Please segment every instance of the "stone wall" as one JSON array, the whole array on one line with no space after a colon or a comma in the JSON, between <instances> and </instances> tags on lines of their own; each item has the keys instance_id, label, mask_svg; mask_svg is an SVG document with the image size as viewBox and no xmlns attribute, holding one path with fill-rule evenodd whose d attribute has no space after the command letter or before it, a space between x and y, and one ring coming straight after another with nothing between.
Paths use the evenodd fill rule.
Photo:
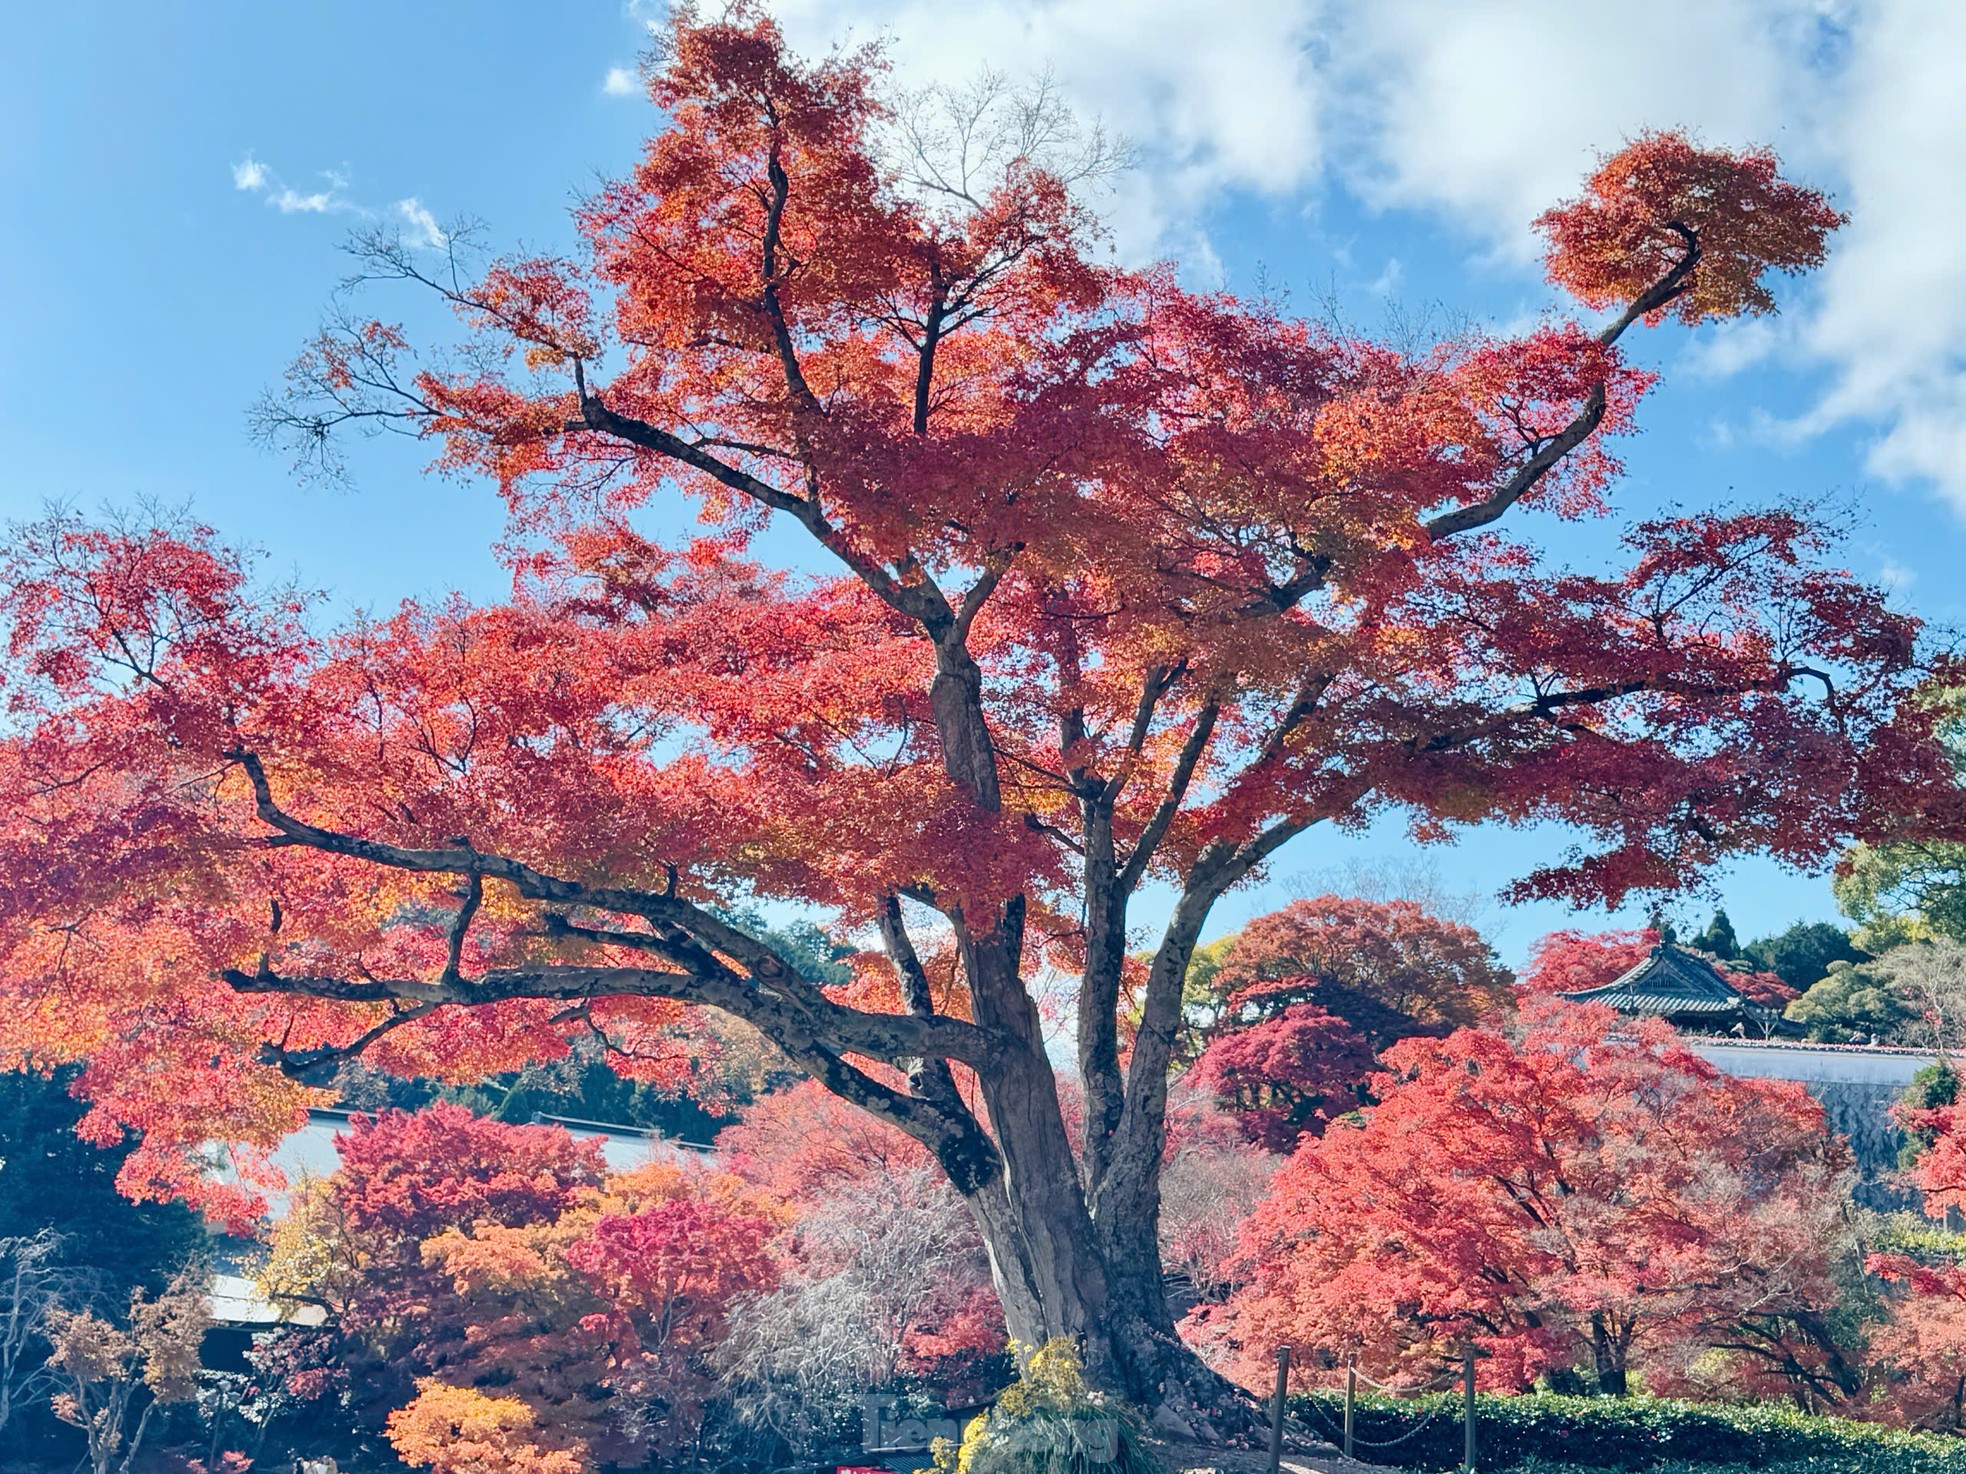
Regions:
<instances>
[{"instance_id":1,"label":"stone wall","mask_svg":"<svg viewBox=\"0 0 1966 1474\"><path fill-rule=\"evenodd\" d=\"M1897 1160L1904 1138L1888 1114L1916 1071L1934 1061L1918 1051L1729 1041L1693 1041L1693 1049L1725 1072L1744 1077L1774 1078L1798 1081L1822 1104L1832 1128L1850 1140L1860 1177L1853 1193L1860 1206L1885 1211L1918 1207L1917 1195L1897 1181Z\"/></svg>"}]
</instances>

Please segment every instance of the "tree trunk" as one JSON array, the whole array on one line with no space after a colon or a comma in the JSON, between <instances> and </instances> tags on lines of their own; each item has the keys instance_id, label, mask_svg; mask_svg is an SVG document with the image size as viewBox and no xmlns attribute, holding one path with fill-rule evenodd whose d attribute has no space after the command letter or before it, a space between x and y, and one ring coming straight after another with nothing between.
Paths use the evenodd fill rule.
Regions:
<instances>
[{"instance_id":1,"label":"tree trunk","mask_svg":"<svg viewBox=\"0 0 1966 1474\"><path fill-rule=\"evenodd\" d=\"M991 1130L1002 1158L1002 1171L965 1195L986 1244L1011 1340L1030 1350L1062 1336L1079 1346L1088 1381L1143 1410L1159 1433L1216 1443L1247 1441L1261 1432L1261 1417L1245 1394L1210 1369L1175 1335L1162 1287L1155 1212L1104 1233L1088 1209L1059 1102L1055 1074L1034 1029L1029 1046L1011 1051L981 1084Z\"/></svg>"},{"instance_id":2,"label":"tree trunk","mask_svg":"<svg viewBox=\"0 0 1966 1474\"><path fill-rule=\"evenodd\" d=\"M971 1195L968 1201L983 1233L1011 1341L1030 1350L1062 1336L1080 1348L1088 1383L1120 1396L1147 1415L1156 1432L1208 1443L1250 1442L1261 1430L1261 1417L1245 1393L1211 1370L1174 1333L1162 1292L1158 1252L1130 1264L1117 1260L1101 1247L1082 1205L1031 1193L1005 1182Z\"/></svg>"},{"instance_id":3,"label":"tree trunk","mask_svg":"<svg viewBox=\"0 0 1966 1474\"><path fill-rule=\"evenodd\" d=\"M1593 1356L1598 1390L1601 1395L1624 1397L1628 1391L1628 1379L1622 1340L1611 1333L1601 1313L1594 1313L1591 1318Z\"/></svg>"}]
</instances>

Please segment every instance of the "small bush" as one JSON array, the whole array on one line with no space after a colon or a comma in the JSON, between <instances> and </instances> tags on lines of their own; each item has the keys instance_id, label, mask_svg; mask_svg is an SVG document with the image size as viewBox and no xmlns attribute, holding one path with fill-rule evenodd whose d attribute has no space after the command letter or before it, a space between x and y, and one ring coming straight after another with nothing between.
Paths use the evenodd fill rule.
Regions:
<instances>
[{"instance_id":1,"label":"small bush","mask_svg":"<svg viewBox=\"0 0 1966 1474\"><path fill-rule=\"evenodd\" d=\"M1966 1474L1966 1440L1805 1414L1777 1404L1702 1404L1643 1398L1620 1399L1538 1395L1478 1397L1476 1421L1479 1469L1530 1474L1565 1474L1574 1470L1650 1471L1654 1474L1723 1474L1749 1469L1772 1474ZM1434 1471L1458 1468L1464 1444L1458 1392L1411 1399L1359 1398L1354 1418L1357 1457L1410 1469ZM1334 1442L1343 1412L1339 1394L1319 1391L1295 1399L1299 1416Z\"/></svg>"}]
</instances>

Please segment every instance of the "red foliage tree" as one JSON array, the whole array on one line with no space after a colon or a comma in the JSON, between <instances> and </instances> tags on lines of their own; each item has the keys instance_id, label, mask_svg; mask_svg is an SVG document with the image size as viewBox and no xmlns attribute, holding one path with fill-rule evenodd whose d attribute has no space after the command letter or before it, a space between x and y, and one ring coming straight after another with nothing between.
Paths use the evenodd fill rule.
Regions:
<instances>
[{"instance_id":1,"label":"red foliage tree","mask_svg":"<svg viewBox=\"0 0 1966 1474\"><path fill-rule=\"evenodd\" d=\"M552 1219L572 1205L584 1189L598 1185L606 1171L599 1140L576 1140L563 1126L512 1125L476 1115L460 1105L440 1102L416 1112L390 1110L352 1118L350 1131L336 1135L335 1201L351 1232L360 1235L374 1252L405 1243L415 1245L444 1230L485 1222L513 1227Z\"/></svg>"},{"instance_id":2,"label":"red foliage tree","mask_svg":"<svg viewBox=\"0 0 1966 1474\"><path fill-rule=\"evenodd\" d=\"M561 1127L507 1125L439 1104L419 1113L385 1112L338 1138L342 1162L277 1230L268 1280L274 1294L309 1297L332 1311L325 1328L293 1333L294 1348L282 1361L303 1397L325 1389L322 1365L340 1366L358 1420L386 1424L404 1457L440 1456L445 1426L486 1411L481 1397L517 1400L483 1430L515 1460L611 1458L689 1443L716 1382L706 1359L724 1335L730 1306L740 1295L770 1289L778 1274L771 1246L792 1215L783 1203L730 1175L659 1162L608 1176L595 1141L577 1142Z\"/></svg>"},{"instance_id":3,"label":"red foliage tree","mask_svg":"<svg viewBox=\"0 0 1966 1474\"><path fill-rule=\"evenodd\" d=\"M1874 1411L1885 1419L1912 1426L1966 1431L1966 1266L1950 1253L1924 1257L1902 1252L1873 1253L1867 1260L1868 1271L1886 1281L1888 1314L1884 1325L1873 1331L1870 1347L1878 1368L1881 1395ZM1899 1107L1899 1124L1929 1140L1912 1168L1912 1181L1923 1195L1926 1214L1941 1221L1966 1206L1966 1109L1956 1105L1922 1109Z\"/></svg>"},{"instance_id":4,"label":"red foliage tree","mask_svg":"<svg viewBox=\"0 0 1966 1474\"><path fill-rule=\"evenodd\" d=\"M1322 1003L1331 1011L1352 1016L1354 1024L1381 1044L1409 1032L1477 1023L1509 1005L1511 976L1496 960L1486 940L1471 926L1433 916L1412 901L1379 902L1326 895L1299 901L1249 922L1225 953L1211 983L1225 998L1229 1020L1262 1016L1299 999Z\"/></svg>"},{"instance_id":5,"label":"red foliage tree","mask_svg":"<svg viewBox=\"0 0 1966 1474\"><path fill-rule=\"evenodd\" d=\"M1319 1134L1330 1119L1358 1107L1358 1088L1375 1067L1370 1043L1343 1019L1313 1004L1299 1003L1253 1025L1223 1031L1210 1041L1186 1078L1197 1090L1205 1091L1233 1113L1248 1140L1270 1151L1289 1152L1303 1133Z\"/></svg>"},{"instance_id":6,"label":"red foliage tree","mask_svg":"<svg viewBox=\"0 0 1966 1474\"><path fill-rule=\"evenodd\" d=\"M1242 1244L1244 1287L1204 1324L1245 1378L1260 1378L1279 1344L1326 1352L1375 1376L1432 1377L1470 1342L1488 1352L1480 1378L1497 1389L1525 1389L1542 1373L1590 1365L1602 1390L1623 1393L1631 1363L1645 1359L1651 1380L1668 1387L1685 1348L1730 1347L1753 1364L1792 1372L1837 1397L1855 1387L1853 1372L1828 1334L1824 1314L1838 1302L1831 1270L1848 1153L1799 1084L1728 1078L1678 1044L1665 1025L1647 1025L1636 1040L1609 1038L1610 1010L1564 1006L1540 1012L1519 1044L1485 1029L1404 1042L1391 1048L1363 1124L1307 1139L1277 1177L1273 1194L1247 1223Z\"/></svg>"},{"instance_id":7,"label":"red foliage tree","mask_svg":"<svg viewBox=\"0 0 1966 1474\"><path fill-rule=\"evenodd\" d=\"M973 158L967 176L898 166L878 146L877 64L861 52L802 62L752 13L705 23L681 12L650 84L662 121L639 166L580 208L578 257L444 262L372 237L363 274L435 289L463 318L465 351L418 363L402 330L356 317L330 324L260 423L332 469L337 430L395 428L427 438L444 470L494 479L511 511L512 599L482 608L452 599L321 634L202 529L51 521L13 538L0 580L8 722L0 747L0 1046L83 1060L97 1118L144 1133L124 1175L132 1192L199 1192L199 1143L274 1138L356 1053L390 1070L476 1078L602 1035L625 1070L679 1077L689 1066L675 1033L697 1006L739 1015L818 1081L927 1147L978 1216L1018 1338L1079 1337L1093 1379L1178 1411L1215 1387L1173 1338L1155 1250L1167 1089L1189 956L1215 902L1307 830L1403 811L1423 835L1477 820L1565 822L1596 847L1522 881L1521 893L1599 900L1670 885L1745 849L1811 862L1953 787L1927 708L1901 698L1928 675L1914 621L1821 560L1822 531L1797 511L1681 512L1639 523L1582 571L1548 566L1516 521L1603 515L1647 374L1620 357L1629 325L1669 310L1690 323L1769 306L1764 274L1813 263L1836 216L1816 193L1776 178L1771 159L1653 137L1607 161L1586 198L1545 215L1553 280L1618 315L1406 352L1100 260L1095 223L1045 157ZM728 916L738 897L799 905L883 940L898 1007L842 1003ZM1070 972L1085 1109L1076 1162L1031 988ZM1151 878L1172 896L1125 1051L1119 1025L1133 899ZM914 939L928 920L952 941L964 1006L942 1010ZM804 540L815 563L763 567L764 527ZM696 536L655 541L647 510L690 502ZM973 1070L981 1116L953 1082Z\"/></svg>"},{"instance_id":8,"label":"red foliage tree","mask_svg":"<svg viewBox=\"0 0 1966 1474\"><path fill-rule=\"evenodd\" d=\"M870 1177L899 1175L929 1165L933 1159L917 1140L826 1091L818 1082L806 1081L761 1097L745 1109L740 1121L719 1133L717 1144L735 1174L788 1201L805 1205L861 1189Z\"/></svg>"},{"instance_id":9,"label":"red foliage tree","mask_svg":"<svg viewBox=\"0 0 1966 1474\"><path fill-rule=\"evenodd\" d=\"M1545 935L1531 947L1527 964L1519 981L1524 994L1532 998L1588 990L1608 984L1641 961L1661 942L1661 934L1652 928L1588 933L1576 930L1560 930Z\"/></svg>"},{"instance_id":10,"label":"red foliage tree","mask_svg":"<svg viewBox=\"0 0 1966 1474\"><path fill-rule=\"evenodd\" d=\"M576 1141L563 1127L507 1124L476 1116L459 1105L439 1103L419 1112L387 1111L353 1118L350 1130L335 1137L340 1164L327 1185L324 1222L331 1222L341 1251L361 1269L351 1276L335 1328L359 1366L381 1368L370 1384L360 1389L364 1403L398 1396L411 1379L460 1355L473 1324L457 1305L450 1270L425 1253L425 1245L446 1233L525 1228L554 1221L600 1185L606 1170L597 1141Z\"/></svg>"},{"instance_id":11,"label":"red foliage tree","mask_svg":"<svg viewBox=\"0 0 1966 1474\"><path fill-rule=\"evenodd\" d=\"M1799 996L1799 992L1773 973L1757 970L1736 970L1724 969L1727 983L1750 1000L1779 1011Z\"/></svg>"}]
</instances>

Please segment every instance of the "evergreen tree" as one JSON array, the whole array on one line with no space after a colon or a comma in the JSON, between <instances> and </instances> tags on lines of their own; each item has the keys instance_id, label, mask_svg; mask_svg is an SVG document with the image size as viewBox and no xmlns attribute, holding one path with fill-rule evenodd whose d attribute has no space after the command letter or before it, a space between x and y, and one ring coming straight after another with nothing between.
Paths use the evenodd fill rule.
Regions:
<instances>
[{"instance_id":1,"label":"evergreen tree","mask_svg":"<svg viewBox=\"0 0 1966 1474\"><path fill-rule=\"evenodd\" d=\"M29 1236L47 1228L63 1235L62 1258L86 1274L101 1306L126 1309L130 1290L141 1287L154 1294L161 1291L184 1261L205 1246L202 1222L181 1204L134 1204L116 1189L115 1178L133 1144L99 1148L74 1134L85 1108L67 1090L77 1071L66 1069L45 1075L31 1071L0 1072L0 1238Z\"/></svg>"},{"instance_id":2,"label":"evergreen tree","mask_svg":"<svg viewBox=\"0 0 1966 1474\"><path fill-rule=\"evenodd\" d=\"M1827 976L1830 964L1841 961L1859 962L1868 960L1868 954L1856 947L1846 931L1828 922L1805 922L1799 920L1777 935L1750 943L1745 954L1760 967L1777 975L1785 984L1803 993Z\"/></svg>"},{"instance_id":3,"label":"evergreen tree","mask_svg":"<svg viewBox=\"0 0 1966 1474\"><path fill-rule=\"evenodd\" d=\"M1899 1099L1899 1109L1906 1112L1933 1110L1956 1105L1959 1098L1960 1077L1948 1062L1940 1059L1916 1072ZM1937 1127L1913 1127L1905 1132L1906 1139L1899 1152L1899 1167L1904 1170L1912 1170L1920 1157L1936 1143L1940 1132Z\"/></svg>"},{"instance_id":4,"label":"evergreen tree","mask_svg":"<svg viewBox=\"0 0 1966 1474\"><path fill-rule=\"evenodd\" d=\"M1716 910L1708 926L1692 939L1691 945L1724 961L1734 960L1741 955L1741 949L1733 924L1722 907Z\"/></svg>"}]
</instances>

